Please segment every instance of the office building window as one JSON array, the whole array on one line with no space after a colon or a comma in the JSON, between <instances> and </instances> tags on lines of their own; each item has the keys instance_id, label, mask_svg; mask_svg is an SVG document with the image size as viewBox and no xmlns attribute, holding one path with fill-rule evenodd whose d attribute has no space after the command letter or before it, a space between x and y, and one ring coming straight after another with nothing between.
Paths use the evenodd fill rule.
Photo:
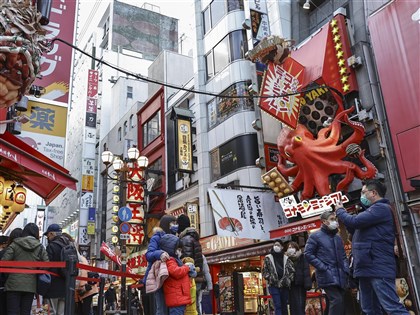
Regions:
<instances>
[{"instance_id":1,"label":"office building window","mask_svg":"<svg viewBox=\"0 0 420 315\"><path fill-rule=\"evenodd\" d=\"M213 99L207 104L208 114L209 127L210 129L216 126L224 121L236 113L243 111L250 111L254 110L254 102L252 98L240 98L244 96L249 96L248 88L249 82L239 82L230 86L225 90L217 97ZM239 98L231 98L237 96ZM229 98L225 97L229 95Z\"/></svg>"},{"instance_id":2,"label":"office building window","mask_svg":"<svg viewBox=\"0 0 420 315\"><path fill-rule=\"evenodd\" d=\"M221 71L230 63L236 60L245 58L245 54L248 50L246 38L246 32L243 30L238 30L229 34L225 37L206 55L206 59L207 79L211 79L215 75Z\"/></svg>"},{"instance_id":3,"label":"office building window","mask_svg":"<svg viewBox=\"0 0 420 315\"><path fill-rule=\"evenodd\" d=\"M127 98L128 98L132 99L133 97L133 87L131 86L127 86Z\"/></svg>"},{"instance_id":4,"label":"office building window","mask_svg":"<svg viewBox=\"0 0 420 315\"><path fill-rule=\"evenodd\" d=\"M202 13L203 22L204 30L204 34L205 34L217 25L218 22L229 12L236 10L244 10L244 0L213 0Z\"/></svg>"},{"instance_id":5,"label":"office building window","mask_svg":"<svg viewBox=\"0 0 420 315\"><path fill-rule=\"evenodd\" d=\"M122 139L122 129L120 126L118 129L118 141L121 141Z\"/></svg>"},{"instance_id":6,"label":"office building window","mask_svg":"<svg viewBox=\"0 0 420 315\"><path fill-rule=\"evenodd\" d=\"M134 115L132 114L129 119L130 128L134 128L135 126Z\"/></svg>"},{"instance_id":7,"label":"office building window","mask_svg":"<svg viewBox=\"0 0 420 315\"><path fill-rule=\"evenodd\" d=\"M161 133L161 114L160 109L155 115L142 126L143 134L143 148L145 147L158 137Z\"/></svg>"},{"instance_id":8,"label":"office building window","mask_svg":"<svg viewBox=\"0 0 420 315\"><path fill-rule=\"evenodd\" d=\"M127 135L128 131L128 123L126 120L124 123L124 136Z\"/></svg>"}]
</instances>

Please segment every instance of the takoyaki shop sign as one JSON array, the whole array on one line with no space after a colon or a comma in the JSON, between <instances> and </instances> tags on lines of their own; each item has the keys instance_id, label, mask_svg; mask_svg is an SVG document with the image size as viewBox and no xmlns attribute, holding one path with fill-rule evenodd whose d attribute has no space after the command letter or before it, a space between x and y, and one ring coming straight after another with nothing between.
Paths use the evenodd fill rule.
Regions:
<instances>
[{"instance_id":1,"label":"takoyaki shop sign","mask_svg":"<svg viewBox=\"0 0 420 315\"><path fill-rule=\"evenodd\" d=\"M216 189L209 189L208 191L215 220L217 232L217 236L232 236L242 238L265 240L269 240L270 236L269 231L277 228L288 223L279 203L275 202L274 194L270 192L249 192L236 190Z\"/></svg>"},{"instance_id":2,"label":"takoyaki shop sign","mask_svg":"<svg viewBox=\"0 0 420 315\"><path fill-rule=\"evenodd\" d=\"M298 214L300 214L302 218L306 218L314 216L319 215L325 211L330 210L332 205L336 204L340 200L343 204L349 202L349 199L339 191L325 196L319 199L315 199L305 200L299 203L298 204L296 200L293 195L288 196L280 199L279 201L286 217L289 218L297 217Z\"/></svg>"}]
</instances>

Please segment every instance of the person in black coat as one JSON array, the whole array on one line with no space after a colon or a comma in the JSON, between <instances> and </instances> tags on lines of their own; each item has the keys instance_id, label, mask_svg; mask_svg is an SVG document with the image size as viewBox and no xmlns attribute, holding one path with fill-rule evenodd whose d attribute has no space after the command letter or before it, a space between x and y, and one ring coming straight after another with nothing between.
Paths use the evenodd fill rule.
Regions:
<instances>
[{"instance_id":1,"label":"person in black coat","mask_svg":"<svg viewBox=\"0 0 420 315\"><path fill-rule=\"evenodd\" d=\"M294 315L305 315L306 298L306 294L307 290L311 289L312 283L310 273L309 264L302 253L297 243L292 241L287 244L286 254L293 263L295 270L295 274L290 286L289 293L289 299L290 313Z\"/></svg>"},{"instance_id":2,"label":"person in black coat","mask_svg":"<svg viewBox=\"0 0 420 315\"><path fill-rule=\"evenodd\" d=\"M4 273L0 273L0 315L5 315L7 314L6 301L6 294L4 288L7 277L8 276ZM2 236L4 235L0 236L0 260L1 260L8 242L9 238L8 236Z\"/></svg>"}]
</instances>

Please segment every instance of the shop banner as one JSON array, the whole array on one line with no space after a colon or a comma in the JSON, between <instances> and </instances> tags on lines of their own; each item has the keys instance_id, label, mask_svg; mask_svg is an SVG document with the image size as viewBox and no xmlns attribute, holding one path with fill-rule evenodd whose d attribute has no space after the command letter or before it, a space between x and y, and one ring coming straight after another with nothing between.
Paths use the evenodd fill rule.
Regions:
<instances>
[{"instance_id":1,"label":"shop banner","mask_svg":"<svg viewBox=\"0 0 420 315\"><path fill-rule=\"evenodd\" d=\"M247 192L236 190L208 189L209 194L217 230L218 236L232 236L244 238L266 240L270 239L269 231L277 228L283 225L287 224L287 220L281 208L279 203L275 202L274 194L263 192Z\"/></svg>"},{"instance_id":2,"label":"shop banner","mask_svg":"<svg viewBox=\"0 0 420 315\"><path fill-rule=\"evenodd\" d=\"M189 171L189 172L193 171L192 150L192 143L191 124L190 120L183 119L177 118L177 149L178 157L177 161L178 163L177 168L181 171Z\"/></svg>"}]
</instances>

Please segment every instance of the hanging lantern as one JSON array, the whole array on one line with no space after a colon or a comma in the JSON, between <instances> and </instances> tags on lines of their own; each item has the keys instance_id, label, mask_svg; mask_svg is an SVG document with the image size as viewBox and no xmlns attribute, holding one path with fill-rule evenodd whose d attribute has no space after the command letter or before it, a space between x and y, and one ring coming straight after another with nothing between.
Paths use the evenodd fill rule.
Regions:
<instances>
[{"instance_id":1,"label":"hanging lantern","mask_svg":"<svg viewBox=\"0 0 420 315\"><path fill-rule=\"evenodd\" d=\"M1 203L3 195L4 186L5 178L2 176L0 176L0 206L1 204Z\"/></svg>"},{"instance_id":2,"label":"hanging lantern","mask_svg":"<svg viewBox=\"0 0 420 315\"><path fill-rule=\"evenodd\" d=\"M11 208L13 212L21 212L24 210L26 201L26 190L22 185L18 185L14 190L14 202Z\"/></svg>"},{"instance_id":3,"label":"hanging lantern","mask_svg":"<svg viewBox=\"0 0 420 315\"><path fill-rule=\"evenodd\" d=\"M4 213L5 217L9 217L11 215L12 211L11 207L7 206L3 206L3 215Z\"/></svg>"},{"instance_id":4,"label":"hanging lantern","mask_svg":"<svg viewBox=\"0 0 420 315\"><path fill-rule=\"evenodd\" d=\"M5 180L7 181L4 181L4 187L2 196L1 203L4 207L10 207L13 205L14 201L14 191L15 185L14 181L9 180Z\"/></svg>"}]
</instances>

